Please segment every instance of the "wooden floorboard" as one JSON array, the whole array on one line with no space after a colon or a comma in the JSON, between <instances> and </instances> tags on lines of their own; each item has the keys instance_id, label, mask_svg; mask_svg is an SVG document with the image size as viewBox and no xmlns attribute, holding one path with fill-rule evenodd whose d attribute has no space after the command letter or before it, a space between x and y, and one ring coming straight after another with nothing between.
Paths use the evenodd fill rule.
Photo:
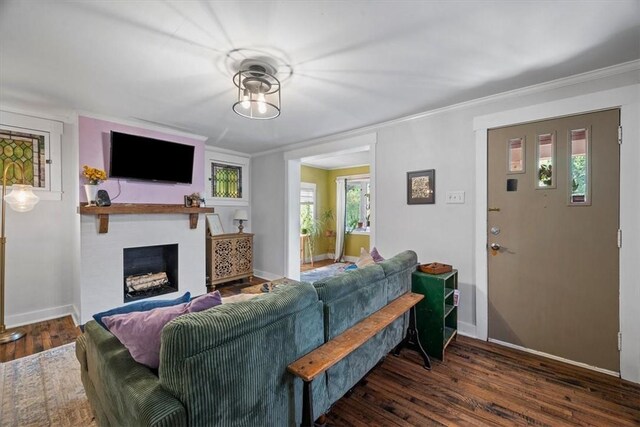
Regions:
<instances>
[{"instance_id":1,"label":"wooden floorboard","mask_svg":"<svg viewBox=\"0 0 640 427\"><path fill-rule=\"evenodd\" d=\"M339 400L328 414L327 426L396 425L418 425L422 426L453 425L502 426L525 425L550 426L640 426L640 386L621 379L505 347L460 336L448 348L445 362L434 361L432 371L425 370L417 353L405 349L399 357L389 356L346 396Z\"/></svg>"},{"instance_id":2,"label":"wooden floorboard","mask_svg":"<svg viewBox=\"0 0 640 427\"><path fill-rule=\"evenodd\" d=\"M26 331L25 337L11 343L0 344L0 362L6 362L37 353L49 349L73 342L81 332L75 325L71 316L67 316L20 327Z\"/></svg>"},{"instance_id":3,"label":"wooden floorboard","mask_svg":"<svg viewBox=\"0 0 640 427\"><path fill-rule=\"evenodd\" d=\"M516 425L557 426L640 426L640 386L614 377L494 344L463 337L459 337L448 346L445 363L434 361L432 372L422 368L422 360L416 352L404 349L399 357L389 356L379 365L348 395L339 400L328 414L326 426L512 426ZM4 362L68 343L73 342L80 333L70 316L25 326L28 335L15 343L0 344L0 361ZM252 286L263 279L254 279Z\"/></svg>"}]
</instances>

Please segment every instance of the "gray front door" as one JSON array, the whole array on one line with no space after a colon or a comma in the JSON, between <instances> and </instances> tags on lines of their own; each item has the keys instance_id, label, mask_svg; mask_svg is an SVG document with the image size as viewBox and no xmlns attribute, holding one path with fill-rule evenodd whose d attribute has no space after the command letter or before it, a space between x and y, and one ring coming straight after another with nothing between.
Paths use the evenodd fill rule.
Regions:
<instances>
[{"instance_id":1,"label":"gray front door","mask_svg":"<svg viewBox=\"0 0 640 427\"><path fill-rule=\"evenodd\" d=\"M488 149L488 222L487 239L491 246L488 250L489 286L489 338L612 371L619 372L619 354L617 346L617 335L619 328L619 254L617 232L619 225L619 147L618 140L619 110L610 110L490 130Z\"/></svg>"}]
</instances>

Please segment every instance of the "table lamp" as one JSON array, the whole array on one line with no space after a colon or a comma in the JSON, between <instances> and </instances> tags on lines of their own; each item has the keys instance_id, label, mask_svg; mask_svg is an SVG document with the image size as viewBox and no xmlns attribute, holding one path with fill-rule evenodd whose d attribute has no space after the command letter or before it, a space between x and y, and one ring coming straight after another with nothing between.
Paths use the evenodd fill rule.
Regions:
<instances>
[{"instance_id":1,"label":"table lamp","mask_svg":"<svg viewBox=\"0 0 640 427\"><path fill-rule=\"evenodd\" d=\"M12 209L18 212L28 212L37 204L39 199L32 191L32 185L24 185L24 168L16 162L5 162L6 165L2 177L2 198L1 202L2 206L1 210L2 214L0 237L0 333L0 343L8 343L22 338L26 333L22 328L7 332L4 320L5 286L5 256L6 242L5 231L6 203L8 203ZM13 184L11 193L5 196L7 183L7 174L10 166L21 169L23 185Z\"/></svg>"},{"instance_id":2,"label":"table lamp","mask_svg":"<svg viewBox=\"0 0 640 427\"><path fill-rule=\"evenodd\" d=\"M243 225L243 221L248 221L248 214L246 210L244 209L236 209L235 212L234 216L234 220L239 220L238 233L243 233L244 226Z\"/></svg>"}]
</instances>

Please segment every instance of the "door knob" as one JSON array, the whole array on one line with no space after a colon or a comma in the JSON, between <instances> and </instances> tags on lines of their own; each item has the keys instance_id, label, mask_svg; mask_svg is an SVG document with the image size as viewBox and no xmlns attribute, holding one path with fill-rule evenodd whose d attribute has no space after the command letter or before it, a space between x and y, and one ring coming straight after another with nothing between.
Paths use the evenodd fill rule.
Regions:
<instances>
[{"instance_id":1,"label":"door knob","mask_svg":"<svg viewBox=\"0 0 640 427\"><path fill-rule=\"evenodd\" d=\"M496 256L501 248L501 245L497 243L492 243L490 244L491 254L492 256Z\"/></svg>"}]
</instances>

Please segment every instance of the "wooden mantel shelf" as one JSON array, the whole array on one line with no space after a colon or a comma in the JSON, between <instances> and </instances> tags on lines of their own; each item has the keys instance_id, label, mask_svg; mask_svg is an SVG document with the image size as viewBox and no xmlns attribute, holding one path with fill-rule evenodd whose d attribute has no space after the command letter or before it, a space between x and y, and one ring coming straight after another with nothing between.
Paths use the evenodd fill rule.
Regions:
<instances>
[{"instance_id":1,"label":"wooden mantel shelf","mask_svg":"<svg viewBox=\"0 0 640 427\"><path fill-rule=\"evenodd\" d=\"M118 215L127 214L189 214L190 229L197 229L199 214L206 213L214 213L214 208L198 207L187 207L177 204L135 204L122 203L118 204L113 204L107 207L89 206L85 204L80 206L80 214L85 215L94 215L98 216L99 222L99 233L103 234L108 232L109 220L109 215L118 214Z\"/></svg>"}]
</instances>

